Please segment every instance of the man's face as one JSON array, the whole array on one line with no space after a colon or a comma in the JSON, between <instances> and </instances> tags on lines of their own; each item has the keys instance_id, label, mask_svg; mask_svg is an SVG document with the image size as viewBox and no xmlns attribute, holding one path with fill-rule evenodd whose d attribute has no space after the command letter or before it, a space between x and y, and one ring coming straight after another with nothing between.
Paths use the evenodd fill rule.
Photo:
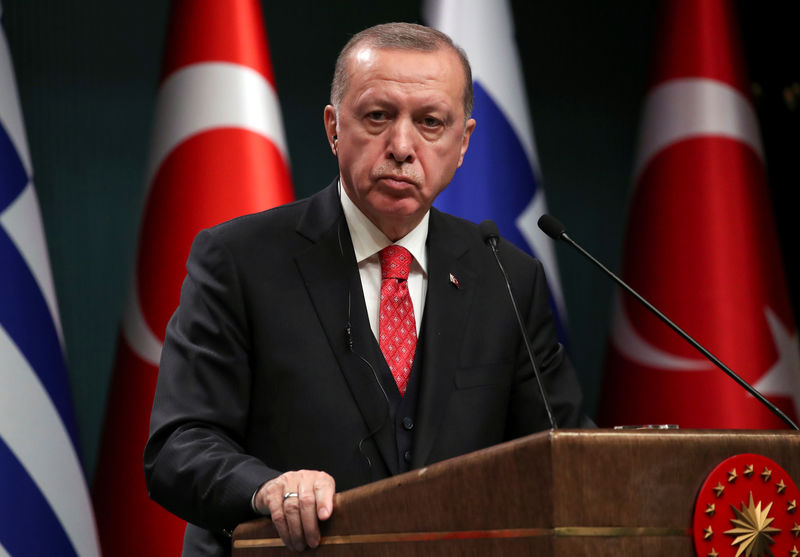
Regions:
<instances>
[{"instance_id":1,"label":"man's face","mask_svg":"<svg viewBox=\"0 0 800 557\"><path fill-rule=\"evenodd\" d=\"M457 53L445 48L432 52L386 49L365 46L354 51L350 58L348 87L337 112L331 105L326 107L324 117L329 140L338 160L342 184L351 199L367 217L393 241L403 236L418 224L437 196L447 185L462 162L476 121L465 119L463 110L464 74Z\"/></svg>"}]
</instances>

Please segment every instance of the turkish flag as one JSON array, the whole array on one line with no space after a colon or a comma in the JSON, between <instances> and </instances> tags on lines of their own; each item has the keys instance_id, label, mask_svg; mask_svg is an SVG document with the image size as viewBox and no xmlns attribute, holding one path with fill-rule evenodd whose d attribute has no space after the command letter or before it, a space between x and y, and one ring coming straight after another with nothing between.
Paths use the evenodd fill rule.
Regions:
<instances>
[{"instance_id":1,"label":"turkish flag","mask_svg":"<svg viewBox=\"0 0 800 557\"><path fill-rule=\"evenodd\" d=\"M259 0L178 0L172 3L163 74L159 88L153 137L146 179L147 193L132 284L121 328L93 492L102 547L107 555L180 555L185 524L148 498L142 464L165 326L177 306L191 242L199 231L235 217L292 201L294 197L290 178L286 145Z\"/></svg>"},{"instance_id":2,"label":"turkish flag","mask_svg":"<svg viewBox=\"0 0 800 557\"><path fill-rule=\"evenodd\" d=\"M795 420L800 413L800 354L767 186L762 146L748 85L732 2L725 0L670 0L663 3L652 81L645 104L623 255L623 278L707 349ZM785 424L631 297L620 293L614 311L598 421L605 426L675 423L684 428L782 428Z\"/></svg>"}]
</instances>

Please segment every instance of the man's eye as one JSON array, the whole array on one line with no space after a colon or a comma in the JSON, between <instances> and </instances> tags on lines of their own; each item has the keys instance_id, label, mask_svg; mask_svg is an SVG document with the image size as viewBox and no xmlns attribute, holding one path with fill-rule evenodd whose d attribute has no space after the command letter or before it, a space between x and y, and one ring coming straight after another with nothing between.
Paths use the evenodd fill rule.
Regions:
<instances>
[{"instance_id":1,"label":"man's eye","mask_svg":"<svg viewBox=\"0 0 800 557\"><path fill-rule=\"evenodd\" d=\"M431 128L439 127L443 123L439 119L432 117L424 117L423 122L424 126Z\"/></svg>"},{"instance_id":2,"label":"man's eye","mask_svg":"<svg viewBox=\"0 0 800 557\"><path fill-rule=\"evenodd\" d=\"M368 118L374 121L382 121L386 119L386 115L384 112L378 111L374 111L369 113L368 114Z\"/></svg>"}]
</instances>

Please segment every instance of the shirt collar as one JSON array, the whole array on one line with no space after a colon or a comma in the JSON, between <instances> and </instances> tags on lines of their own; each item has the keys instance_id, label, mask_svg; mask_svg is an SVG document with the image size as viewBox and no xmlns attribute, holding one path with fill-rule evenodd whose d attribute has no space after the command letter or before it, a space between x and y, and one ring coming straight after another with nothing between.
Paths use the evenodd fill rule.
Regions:
<instances>
[{"instance_id":1,"label":"shirt collar","mask_svg":"<svg viewBox=\"0 0 800 557\"><path fill-rule=\"evenodd\" d=\"M376 254L382 249L393 244L361 211L353 202L339 181L338 186L341 203L352 241L357 263L361 263L364 260ZM427 211L418 225L394 244L407 248L424 273L427 273L427 252L425 248L428 234L430 211Z\"/></svg>"}]
</instances>

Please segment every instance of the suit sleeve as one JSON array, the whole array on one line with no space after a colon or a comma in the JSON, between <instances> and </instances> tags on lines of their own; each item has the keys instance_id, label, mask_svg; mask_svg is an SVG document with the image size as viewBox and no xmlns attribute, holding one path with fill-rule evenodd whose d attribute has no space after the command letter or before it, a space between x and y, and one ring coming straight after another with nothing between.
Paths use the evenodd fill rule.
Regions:
<instances>
[{"instance_id":1,"label":"suit sleeve","mask_svg":"<svg viewBox=\"0 0 800 557\"><path fill-rule=\"evenodd\" d=\"M550 294L542 265L538 260L534 260L533 276L519 275L515 276L518 286L529 285L527 295L521 298L528 301L526 306L520 300L520 311L525 322L534 356L557 426L563 428L593 427L592 422L582 412L582 393L576 374L563 346L558 340L554 320L549 304ZM507 438L512 438L550 427L534 373L524 343L520 342L516 376L509 410Z\"/></svg>"},{"instance_id":2,"label":"suit sleeve","mask_svg":"<svg viewBox=\"0 0 800 557\"><path fill-rule=\"evenodd\" d=\"M197 235L187 262L187 275L181 290L180 305L167 326L151 418L149 439L144 454L145 477L151 498L171 512L196 525L213 530L231 529L239 523L255 517L250 498L259 485L280 474L258 459L245 453L244 443L251 397L251 372L248 363L250 344L246 306L233 257L209 230Z\"/></svg>"}]
</instances>

